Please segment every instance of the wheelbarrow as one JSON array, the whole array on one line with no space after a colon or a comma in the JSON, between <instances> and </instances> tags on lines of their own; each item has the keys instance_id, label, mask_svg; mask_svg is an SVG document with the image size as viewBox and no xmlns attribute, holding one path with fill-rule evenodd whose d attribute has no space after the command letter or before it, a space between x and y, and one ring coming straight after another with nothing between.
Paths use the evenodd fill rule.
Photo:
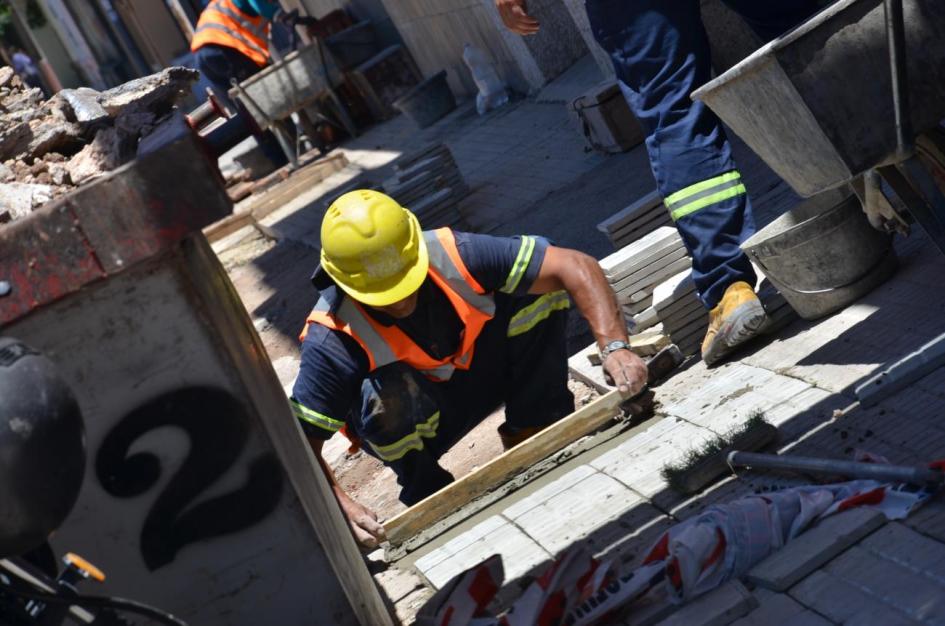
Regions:
<instances>
[{"instance_id":1,"label":"wheelbarrow","mask_svg":"<svg viewBox=\"0 0 945 626\"><path fill-rule=\"evenodd\" d=\"M766 45L722 75L695 91L692 97L705 103L801 196L807 197L851 183L873 224L901 230L905 223L899 209L905 208L945 254L945 133L939 125L945 114L945 1L940 0L839 0L791 32ZM891 202L882 192L882 180L894 194Z\"/></svg>"},{"instance_id":2,"label":"wheelbarrow","mask_svg":"<svg viewBox=\"0 0 945 626\"><path fill-rule=\"evenodd\" d=\"M357 136L357 128L333 86L342 83L343 75L331 55L325 49L321 40L316 41L290 53L281 59L240 83L232 80L231 97L243 105L260 130L272 130L294 168L297 164L297 149L293 147L291 135L281 122L294 113L298 113L306 135L312 138L318 136L313 123L309 118L305 109L324 95L328 96L343 127L352 137Z\"/></svg>"}]
</instances>

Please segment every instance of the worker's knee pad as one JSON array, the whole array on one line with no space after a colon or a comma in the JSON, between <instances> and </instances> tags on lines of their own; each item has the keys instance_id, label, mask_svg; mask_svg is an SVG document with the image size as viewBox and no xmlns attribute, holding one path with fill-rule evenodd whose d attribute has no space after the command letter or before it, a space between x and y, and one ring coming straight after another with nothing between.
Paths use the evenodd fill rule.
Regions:
<instances>
[{"instance_id":1,"label":"worker's knee pad","mask_svg":"<svg viewBox=\"0 0 945 626\"><path fill-rule=\"evenodd\" d=\"M415 449L427 439L435 437L438 427L438 406L429 389L430 382L413 368L401 363L394 363L378 369L364 380L361 393L362 405L355 429L362 438L368 441L383 460L392 460L386 457L399 455L400 450L391 450L390 454L384 454L384 448L403 441L403 447Z\"/></svg>"}]
</instances>

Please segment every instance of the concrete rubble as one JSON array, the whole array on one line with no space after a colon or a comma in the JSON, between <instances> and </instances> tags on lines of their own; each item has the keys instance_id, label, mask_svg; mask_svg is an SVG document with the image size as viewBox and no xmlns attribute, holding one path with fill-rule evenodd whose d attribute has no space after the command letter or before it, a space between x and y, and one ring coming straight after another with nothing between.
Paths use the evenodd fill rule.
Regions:
<instances>
[{"instance_id":1,"label":"concrete rubble","mask_svg":"<svg viewBox=\"0 0 945 626\"><path fill-rule=\"evenodd\" d=\"M68 193L74 188L130 161L135 157L138 141L149 134L172 110L176 102L197 78L197 71L174 66L144 78L137 79L103 92L85 88L64 90L45 101L39 89L26 87L9 67L0 67L0 223L21 218L53 199Z\"/></svg>"}]
</instances>

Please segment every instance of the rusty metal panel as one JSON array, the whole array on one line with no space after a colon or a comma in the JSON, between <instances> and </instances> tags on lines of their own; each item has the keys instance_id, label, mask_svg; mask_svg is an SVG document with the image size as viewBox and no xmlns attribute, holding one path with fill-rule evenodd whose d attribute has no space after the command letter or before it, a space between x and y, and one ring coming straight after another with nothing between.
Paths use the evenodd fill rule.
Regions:
<instances>
[{"instance_id":1,"label":"rusty metal panel","mask_svg":"<svg viewBox=\"0 0 945 626\"><path fill-rule=\"evenodd\" d=\"M0 280L8 282L12 290L6 297L0 297L0 326L28 313L37 306L54 301L105 275L105 271L84 236L71 209L63 203L56 203L42 208L27 218L0 228Z\"/></svg>"}]
</instances>

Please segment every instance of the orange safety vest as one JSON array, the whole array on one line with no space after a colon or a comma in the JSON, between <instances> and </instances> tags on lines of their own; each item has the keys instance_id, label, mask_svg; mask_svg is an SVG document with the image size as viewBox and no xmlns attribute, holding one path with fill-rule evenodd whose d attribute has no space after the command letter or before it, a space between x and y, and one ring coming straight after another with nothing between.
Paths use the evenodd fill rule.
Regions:
<instances>
[{"instance_id":1,"label":"orange safety vest","mask_svg":"<svg viewBox=\"0 0 945 626\"><path fill-rule=\"evenodd\" d=\"M495 315L495 302L492 294L487 294L467 269L459 254L452 231L446 228L423 232L429 254L429 278L444 292L463 323L462 341L456 353L444 359L435 359L429 355L395 325L386 326L378 322L365 312L361 304L346 296L335 311L331 303L322 296L308 318L299 339L304 340L310 324L316 323L347 334L357 341L367 354L370 372L394 362L404 362L437 382L448 380L456 369L468 370L472 362L475 343L485 324Z\"/></svg>"},{"instance_id":2,"label":"orange safety vest","mask_svg":"<svg viewBox=\"0 0 945 626\"><path fill-rule=\"evenodd\" d=\"M270 26L268 20L260 16L251 16L243 12L230 0L212 0L201 14L191 44L191 50L195 51L206 44L214 44L234 49L253 60L258 65L265 66L270 58L268 40Z\"/></svg>"}]
</instances>

